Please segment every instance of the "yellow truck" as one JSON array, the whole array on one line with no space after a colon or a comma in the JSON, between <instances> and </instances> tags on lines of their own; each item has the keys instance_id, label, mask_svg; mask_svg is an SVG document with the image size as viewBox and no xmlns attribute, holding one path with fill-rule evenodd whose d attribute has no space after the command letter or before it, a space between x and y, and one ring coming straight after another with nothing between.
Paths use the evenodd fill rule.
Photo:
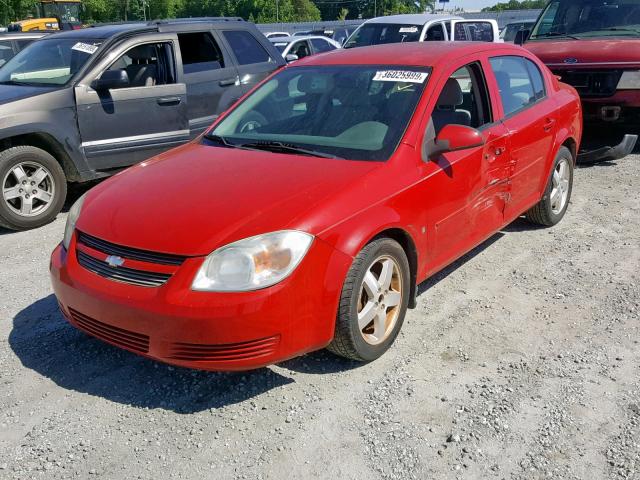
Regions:
<instances>
[{"instance_id":1,"label":"yellow truck","mask_svg":"<svg viewBox=\"0 0 640 480\"><path fill-rule=\"evenodd\" d=\"M19 32L51 30L67 30L81 28L83 23L80 20L82 9L82 0L40 0L36 17L15 22L9 25L8 30L10 31Z\"/></svg>"}]
</instances>

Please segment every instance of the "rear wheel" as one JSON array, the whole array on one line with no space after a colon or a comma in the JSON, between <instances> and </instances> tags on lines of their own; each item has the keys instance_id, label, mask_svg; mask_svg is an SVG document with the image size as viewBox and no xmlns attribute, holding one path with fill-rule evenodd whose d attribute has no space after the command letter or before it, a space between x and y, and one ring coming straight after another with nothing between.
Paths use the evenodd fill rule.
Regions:
<instances>
[{"instance_id":1,"label":"rear wheel","mask_svg":"<svg viewBox=\"0 0 640 480\"><path fill-rule=\"evenodd\" d=\"M409 301L410 285L409 263L402 247L394 240L383 238L372 242L363 249L355 259L344 284L337 318L334 339L327 349L341 356L358 361L372 361L379 357L390 348L398 334L403 323Z\"/></svg>"},{"instance_id":2,"label":"rear wheel","mask_svg":"<svg viewBox=\"0 0 640 480\"><path fill-rule=\"evenodd\" d=\"M555 225L561 221L565 214L569 204L572 192L573 180L574 160L570 151L565 147L561 147L555 160L554 165L545 192L541 201L526 213L527 220L533 223L545 226L551 226Z\"/></svg>"},{"instance_id":3,"label":"rear wheel","mask_svg":"<svg viewBox=\"0 0 640 480\"><path fill-rule=\"evenodd\" d=\"M13 230L25 230L39 227L52 221L63 207L67 189L65 174L60 165L53 156L41 149L30 146L15 146L0 153L0 177L2 192L2 197L0 203L0 225Z\"/></svg>"}]
</instances>

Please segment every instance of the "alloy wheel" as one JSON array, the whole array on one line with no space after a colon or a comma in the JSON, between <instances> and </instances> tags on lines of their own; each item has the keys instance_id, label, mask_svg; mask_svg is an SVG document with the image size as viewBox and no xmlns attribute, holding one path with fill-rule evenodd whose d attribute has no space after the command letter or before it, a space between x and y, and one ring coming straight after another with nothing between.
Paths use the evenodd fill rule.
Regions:
<instances>
[{"instance_id":1,"label":"alloy wheel","mask_svg":"<svg viewBox=\"0 0 640 480\"><path fill-rule=\"evenodd\" d=\"M401 310L403 291L403 284L399 266L393 258L385 255L378 258L371 264L364 277L360 290L357 309L358 327L363 338L369 345L377 345L383 343L393 331Z\"/></svg>"},{"instance_id":2,"label":"alloy wheel","mask_svg":"<svg viewBox=\"0 0 640 480\"><path fill-rule=\"evenodd\" d=\"M550 196L550 200L552 212L557 215L564 210L568 199L570 182L570 167L567 159L563 158L557 164L552 177L552 190Z\"/></svg>"},{"instance_id":3,"label":"alloy wheel","mask_svg":"<svg viewBox=\"0 0 640 480\"><path fill-rule=\"evenodd\" d=\"M22 162L15 165L5 176L2 183L2 194L4 202L12 212L24 217L33 217L41 214L49 208L55 196L55 183L50 171L40 164L33 162Z\"/></svg>"}]
</instances>

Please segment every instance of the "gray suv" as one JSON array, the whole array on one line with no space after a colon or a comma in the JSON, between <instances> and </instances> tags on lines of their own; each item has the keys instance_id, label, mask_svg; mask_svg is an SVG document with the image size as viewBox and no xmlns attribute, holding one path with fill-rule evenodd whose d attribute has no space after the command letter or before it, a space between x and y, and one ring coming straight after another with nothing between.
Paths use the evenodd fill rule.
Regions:
<instances>
[{"instance_id":1,"label":"gray suv","mask_svg":"<svg viewBox=\"0 0 640 480\"><path fill-rule=\"evenodd\" d=\"M18 230L38 227L53 220L64 204L68 182L82 182L102 178L198 136L225 110L258 82L285 63L281 55L253 24L234 18L202 18L149 23L106 25L54 34L33 43L0 68L0 180L2 187L0 206L0 225ZM248 118L246 129L252 129L260 119Z\"/></svg>"}]
</instances>

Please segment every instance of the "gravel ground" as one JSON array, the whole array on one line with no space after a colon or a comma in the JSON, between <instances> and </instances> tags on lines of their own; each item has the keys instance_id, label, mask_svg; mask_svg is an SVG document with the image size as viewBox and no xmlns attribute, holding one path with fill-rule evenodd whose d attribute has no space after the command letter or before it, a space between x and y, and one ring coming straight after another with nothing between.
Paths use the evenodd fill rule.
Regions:
<instances>
[{"instance_id":1,"label":"gravel ground","mask_svg":"<svg viewBox=\"0 0 640 480\"><path fill-rule=\"evenodd\" d=\"M565 220L554 229L536 229L519 220L421 287L418 308L410 312L395 346L377 362L357 366L322 351L265 369L242 374L207 373L168 367L110 347L71 328L58 313L48 280L48 255L63 234L64 214L48 227L25 233L0 232L0 479L109 478L181 478L478 479L640 479L640 155L616 163L577 169L573 202Z\"/></svg>"}]
</instances>

